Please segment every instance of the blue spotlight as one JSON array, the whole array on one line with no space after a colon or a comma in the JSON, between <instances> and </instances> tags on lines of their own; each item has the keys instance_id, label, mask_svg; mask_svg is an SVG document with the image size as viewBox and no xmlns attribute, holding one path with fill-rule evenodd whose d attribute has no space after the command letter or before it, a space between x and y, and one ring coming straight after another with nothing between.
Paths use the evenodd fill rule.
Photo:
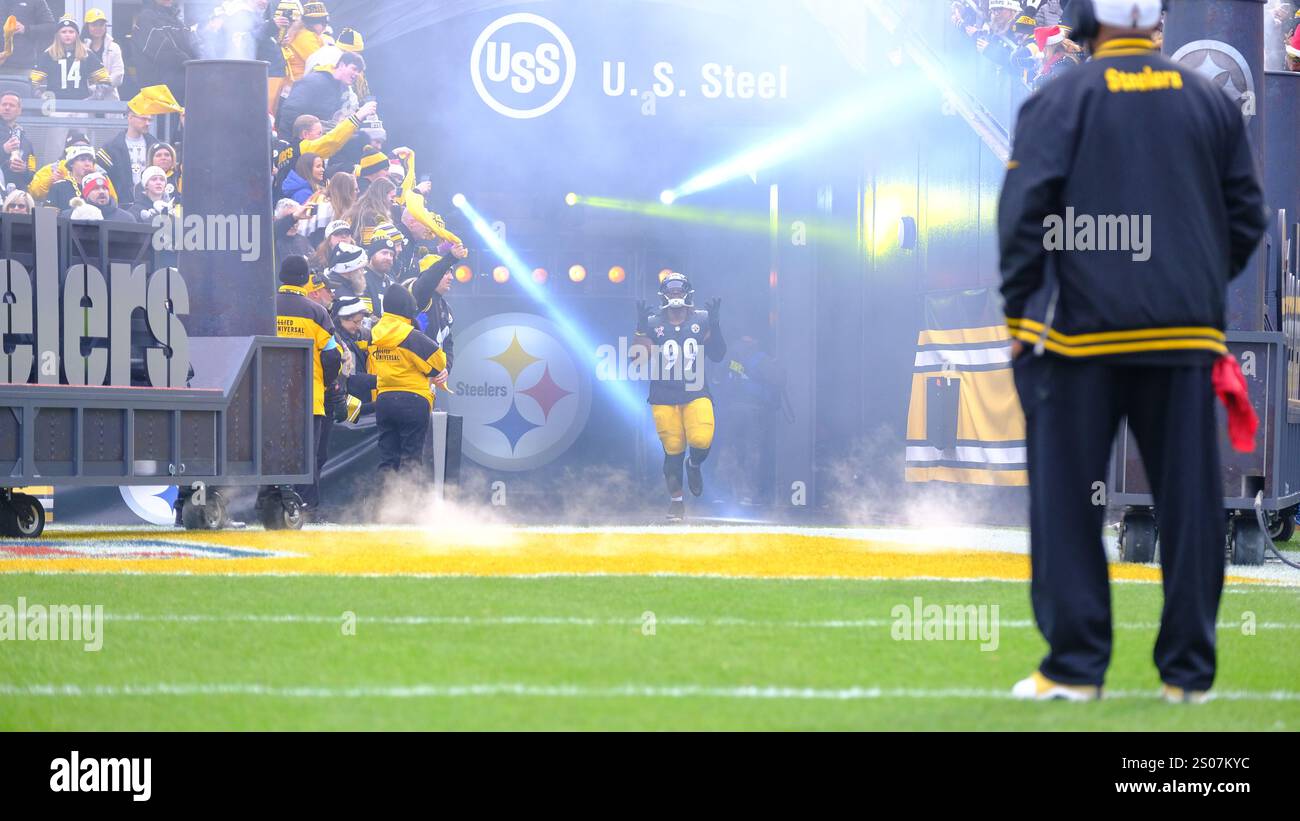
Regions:
<instances>
[{"instance_id":1,"label":"blue spotlight","mask_svg":"<svg viewBox=\"0 0 1300 821\"><path fill-rule=\"evenodd\" d=\"M585 357L595 372L598 346L587 332L577 326L571 317L551 302L552 296L533 276L534 266L526 265L508 244L503 241L499 236L462 194L456 194L451 201L466 217L476 232L511 273L511 280L517 283L545 312L548 317L558 328L572 350ZM629 382L597 379L592 380L604 386L622 409L630 415L644 420L649 418L644 396L637 396Z\"/></svg>"}]
</instances>

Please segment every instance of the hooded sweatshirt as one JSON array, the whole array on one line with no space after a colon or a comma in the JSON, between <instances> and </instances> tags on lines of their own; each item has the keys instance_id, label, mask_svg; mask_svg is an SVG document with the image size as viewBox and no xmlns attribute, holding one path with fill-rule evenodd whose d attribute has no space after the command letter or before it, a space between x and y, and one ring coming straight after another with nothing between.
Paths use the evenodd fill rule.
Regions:
<instances>
[{"instance_id":1,"label":"hooded sweatshirt","mask_svg":"<svg viewBox=\"0 0 1300 821\"><path fill-rule=\"evenodd\" d=\"M433 407L433 392L428 378L445 370L447 366L445 354L434 341L413 327L412 319L389 310L372 329L369 354L366 365L368 372L376 376L376 394L380 396L388 392L405 392L420 395Z\"/></svg>"}]
</instances>

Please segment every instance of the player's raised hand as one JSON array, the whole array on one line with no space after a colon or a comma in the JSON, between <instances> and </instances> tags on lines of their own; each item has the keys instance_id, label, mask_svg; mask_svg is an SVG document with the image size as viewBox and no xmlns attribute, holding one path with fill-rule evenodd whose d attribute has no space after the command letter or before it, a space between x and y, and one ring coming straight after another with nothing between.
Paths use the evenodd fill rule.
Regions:
<instances>
[{"instance_id":1,"label":"player's raised hand","mask_svg":"<svg viewBox=\"0 0 1300 821\"><path fill-rule=\"evenodd\" d=\"M714 298L706 303L706 309L709 315L710 324L717 326L720 320L720 312L722 301L720 298Z\"/></svg>"},{"instance_id":2,"label":"player's raised hand","mask_svg":"<svg viewBox=\"0 0 1300 821\"><path fill-rule=\"evenodd\" d=\"M647 303L643 300L636 301L637 322L636 327L638 333L649 336L648 309Z\"/></svg>"}]
</instances>

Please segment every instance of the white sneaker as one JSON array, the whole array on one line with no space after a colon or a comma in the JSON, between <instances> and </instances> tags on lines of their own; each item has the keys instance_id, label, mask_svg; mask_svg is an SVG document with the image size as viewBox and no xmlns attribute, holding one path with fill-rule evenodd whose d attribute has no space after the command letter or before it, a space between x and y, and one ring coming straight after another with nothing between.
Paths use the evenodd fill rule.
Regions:
<instances>
[{"instance_id":1,"label":"white sneaker","mask_svg":"<svg viewBox=\"0 0 1300 821\"><path fill-rule=\"evenodd\" d=\"M1077 702L1095 701L1101 699L1101 687L1091 685L1067 685L1050 680L1036 670L1031 676L1016 683L1011 691L1015 699L1043 701L1060 699Z\"/></svg>"}]
</instances>

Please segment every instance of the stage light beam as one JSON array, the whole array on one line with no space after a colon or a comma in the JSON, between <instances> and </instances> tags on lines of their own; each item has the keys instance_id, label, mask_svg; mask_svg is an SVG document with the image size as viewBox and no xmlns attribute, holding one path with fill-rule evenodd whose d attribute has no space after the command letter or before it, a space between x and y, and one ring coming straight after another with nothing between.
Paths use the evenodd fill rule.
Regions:
<instances>
[{"instance_id":1,"label":"stage light beam","mask_svg":"<svg viewBox=\"0 0 1300 821\"><path fill-rule=\"evenodd\" d=\"M861 132L866 128L883 128L897 121L893 116L902 106L915 105L916 86L895 80L891 82L863 88L841 102L820 112L802 125L746 150L690 178L683 183L661 193L659 202L669 205L691 195L743 178L756 179L759 172L797 157L806 156L838 139Z\"/></svg>"},{"instance_id":2,"label":"stage light beam","mask_svg":"<svg viewBox=\"0 0 1300 821\"><path fill-rule=\"evenodd\" d=\"M513 279L538 305L559 330L565 341L574 353L584 358L595 372L600 347L588 333L576 324L571 314L552 303L552 296L531 278L532 268L524 264L514 250L495 232L484 218L463 195L459 195L452 202L459 209L496 257L515 275ZM643 390L639 396L630 381L596 379L594 384L608 391L610 396L627 416L644 421L648 419Z\"/></svg>"}]
</instances>

